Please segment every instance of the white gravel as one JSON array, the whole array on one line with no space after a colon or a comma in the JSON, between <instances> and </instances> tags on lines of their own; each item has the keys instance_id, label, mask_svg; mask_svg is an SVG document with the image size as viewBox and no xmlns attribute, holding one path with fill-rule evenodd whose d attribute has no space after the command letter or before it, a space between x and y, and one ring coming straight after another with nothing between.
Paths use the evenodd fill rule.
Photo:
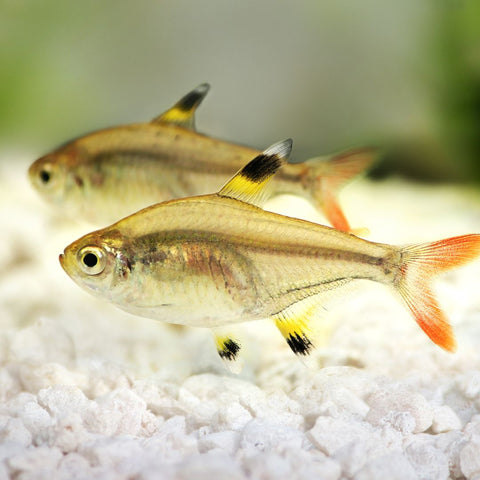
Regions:
<instances>
[{"instance_id":1,"label":"white gravel","mask_svg":"<svg viewBox=\"0 0 480 480\"><path fill-rule=\"evenodd\" d=\"M79 290L60 268L57 256L67 244L93 228L61 220L42 204L26 182L26 156L0 164L0 220L2 225L0 271L0 478L37 479L97 478L102 479L311 479L480 479L480 298L478 294L480 261L440 277L435 288L455 327L459 345L458 354L448 354L432 344L384 287L367 284L348 290L322 314L331 326L330 338L304 363L296 359L270 322L254 322L244 326L245 366L240 376L225 371L207 331L167 326L151 320L129 316ZM421 187L398 181L373 184L363 180L349 187L341 198L354 226L370 228L369 239L394 243L409 243L480 231L480 193L451 187ZM274 200L270 207L315 220L317 215L305 202L290 198Z\"/></svg>"}]
</instances>

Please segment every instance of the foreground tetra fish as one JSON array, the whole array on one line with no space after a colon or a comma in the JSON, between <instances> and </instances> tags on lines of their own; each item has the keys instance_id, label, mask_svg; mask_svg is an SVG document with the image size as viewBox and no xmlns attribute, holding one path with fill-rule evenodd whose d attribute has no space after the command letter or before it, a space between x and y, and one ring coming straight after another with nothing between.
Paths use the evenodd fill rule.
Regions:
<instances>
[{"instance_id":1,"label":"foreground tetra fish","mask_svg":"<svg viewBox=\"0 0 480 480\"><path fill-rule=\"evenodd\" d=\"M480 235L475 234L456 237L425 244L400 247L371 242L332 228L265 211L261 208L266 196L266 186L290 153L292 141L285 141L271 147L255 158L231 179L218 193L170 201L152 206L119 221L108 227L86 235L68 246L60 257L61 265L79 286L131 313L167 322L215 329L233 323L265 318L273 319L295 354L307 354L313 345L310 335L316 305L321 301L321 294L357 279L367 279L388 285L398 292L420 326L435 343L450 351L456 349L452 330L430 288L431 277L443 271L466 263L480 254ZM217 331L217 348L223 358L233 360L239 349L239 342L227 333Z\"/></svg>"},{"instance_id":2,"label":"foreground tetra fish","mask_svg":"<svg viewBox=\"0 0 480 480\"><path fill-rule=\"evenodd\" d=\"M33 163L29 170L30 181L42 197L61 208L69 215L98 224L108 224L149 205L167 200L217 191L232 175L260 152L254 149L215 139L196 132L194 122L195 111L209 90L208 84L202 84L182 98L171 108L150 122L109 128L81 137L64 145ZM365 148L345 152L328 158L320 157L298 164L286 165L272 183L273 192L304 196L321 210L333 226L348 232L350 227L338 203L337 192L350 179L366 169L373 162L375 151Z\"/></svg>"}]
</instances>

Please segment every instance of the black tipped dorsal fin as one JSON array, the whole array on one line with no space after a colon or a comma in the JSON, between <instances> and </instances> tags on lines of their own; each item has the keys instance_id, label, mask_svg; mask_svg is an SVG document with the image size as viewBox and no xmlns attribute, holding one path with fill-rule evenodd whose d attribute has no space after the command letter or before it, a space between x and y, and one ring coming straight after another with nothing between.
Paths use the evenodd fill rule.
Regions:
<instances>
[{"instance_id":1,"label":"black tipped dorsal fin","mask_svg":"<svg viewBox=\"0 0 480 480\"><path fill-rule=\"evenodd\" d=\"M286 163L292 148L292 140L288 139L271 146L251 161L237 173L234 177L230 179L218 193L218 195L237 199L261 207L268 196L266 187L273 176L282 165Z\"/></svg>"},{"instance_id":2,"label":"black tipped dorsal fin","mask_svg":"<svg viewBox=\"0 0 480 480\"><path fill-rule=\"evenodd\" d=\"M195 130L195 111L203 100L210 89L210 85L207 83L203 83L184 96L172 107L157 117L152 120L152 123L173 124L181 126L190 129Z\"/></svg>"}]
</instances>

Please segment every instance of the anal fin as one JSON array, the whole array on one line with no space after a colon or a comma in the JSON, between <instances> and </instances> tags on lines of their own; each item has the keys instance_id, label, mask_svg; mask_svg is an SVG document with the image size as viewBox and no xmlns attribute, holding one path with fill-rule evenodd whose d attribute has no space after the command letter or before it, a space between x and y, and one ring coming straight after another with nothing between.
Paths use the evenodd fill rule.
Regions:
<instances>
[{"instance_id":1,"label":"anal fin","mask_svg":"<svg viewBox=\"0 0 480 480\"><path fill-rule=\"evenodd\" d=\"M313 329L312 323L317 315L319 305L313 300L309 298L291 305L285 309L272 316L273 320L293 352L297 355L305 356L311 353L314 346L313 339L318 336L318 322Z\"/></svg>"}]
</instances>

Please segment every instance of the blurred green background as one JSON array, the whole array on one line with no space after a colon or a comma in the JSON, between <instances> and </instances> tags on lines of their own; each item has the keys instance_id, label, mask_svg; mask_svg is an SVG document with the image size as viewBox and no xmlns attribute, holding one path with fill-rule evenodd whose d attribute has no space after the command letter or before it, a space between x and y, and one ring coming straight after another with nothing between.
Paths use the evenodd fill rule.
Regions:
<instances>
[{"instance_id":1,"label":"blurred green background","mask_svg":"<svg viewBox=\"0 0 480 480\"><path fill-rule=\"evenodd\" d=\"M167 1L153 0L120 1L0 0L0 151L18 150L32 153L32 160L66 140L99 128L151 119L201 82L209 82L213 88L197 114L197 129L213 136L261 148L286 137L294 138L294 160L300 160L354 146L374 144L384 147L385 155L372 174L379 177L397 172L421 180L478 181L480 177L480 4L478 0L401 1L369 0L304 1L258 0ZM9 161L8 154L2 153L2 161Z\"/></svg>"}]
</instances>

